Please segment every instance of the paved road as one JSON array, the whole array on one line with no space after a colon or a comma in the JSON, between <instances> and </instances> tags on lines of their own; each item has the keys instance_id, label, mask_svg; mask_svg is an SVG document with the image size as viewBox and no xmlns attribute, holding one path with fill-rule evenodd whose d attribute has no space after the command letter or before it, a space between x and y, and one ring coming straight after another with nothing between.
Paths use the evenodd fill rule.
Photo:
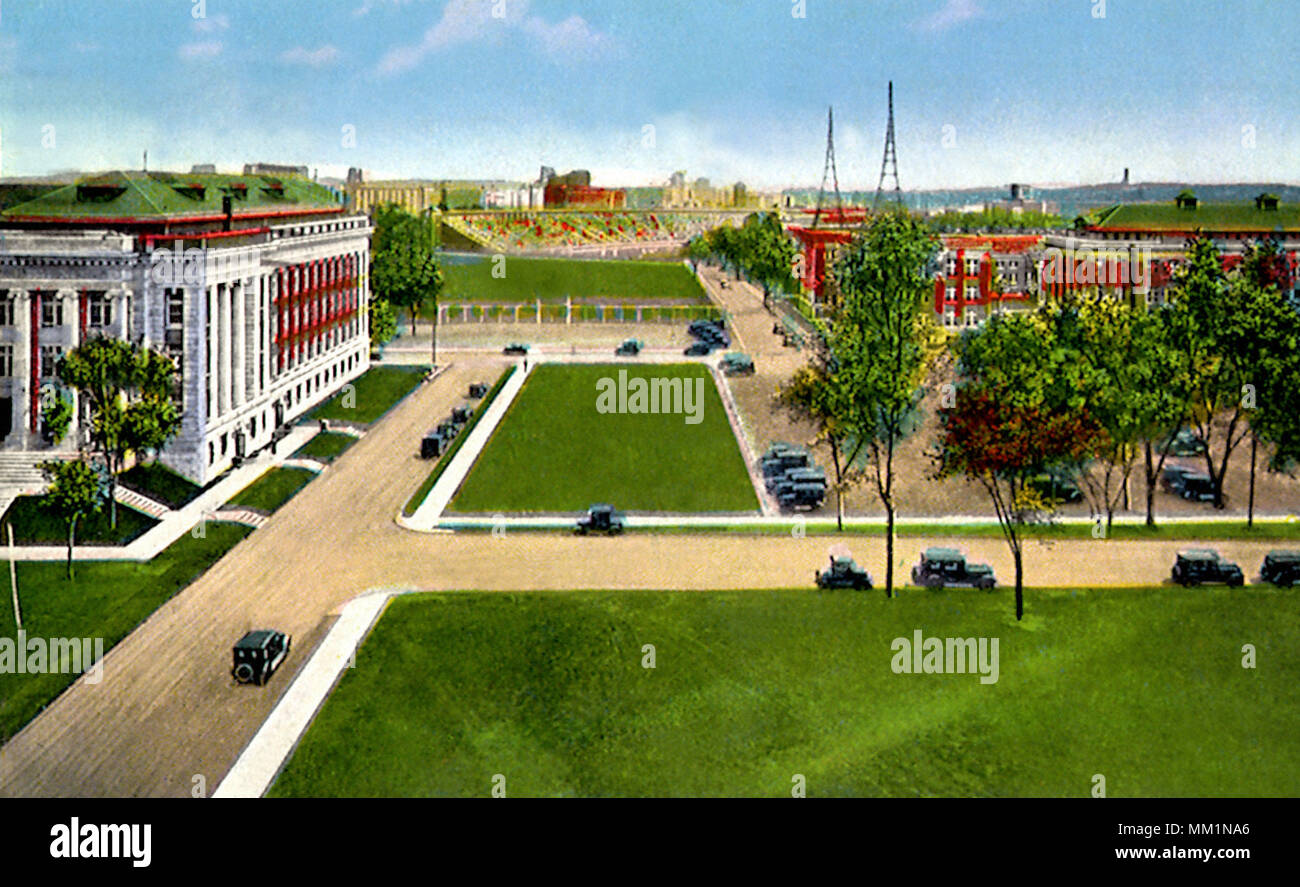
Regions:
<instances>
[{"instance_id":1,"label":"paved road","mask_svg":"<svg viewBox=\"0 0 1300 887\"><path fill-rule=\"evenodd\" d=\"M619 539L579 538L559 533L419 534L396 527L394 517L430 468L414 456L420 433L461 399L469 381L491 377L502 358L457 356L457 365L412 395L271 519L107 655L101 684L77 683L0 752L0 796L189 796L197 775L214 789L324 634L342 603L366 589L387 586L445 590L657 589L697 589L807 586L837 539L719 535L636 534ZM1168 543L1072 541L1030 547L1027 562L1029 584L1148 582L1166 575L1173 551ZM272 625L295 635L295 650L280 675L267 688L235 687L228 677L230 644L247 629ZM990 561L1003 579L1010 579L1010 561L999 539L969 542L971 555ZM845 542L878 579L882 571L880 541L850 536ZM1227 542L1219 547L1253 573L1265 546ZM912 538L900 542L898 562L904 566L927 544L951 544L952 540Z\"/></svg>"}]
</instances>

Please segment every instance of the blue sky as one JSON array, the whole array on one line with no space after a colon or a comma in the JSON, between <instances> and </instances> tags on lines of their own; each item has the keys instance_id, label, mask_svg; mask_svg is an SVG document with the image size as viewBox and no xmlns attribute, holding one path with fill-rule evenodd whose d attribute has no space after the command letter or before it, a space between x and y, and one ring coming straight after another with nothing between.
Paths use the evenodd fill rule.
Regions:
<instances>
[{"instance_id":1,"label":"blue sky","mask_svg":"<svg viewBox=\"0 0 1300 887\"><path fill-rule=\"evenodd\" d=\"M676 168L720 182L744 181L752 187L816 186L821 179L827 105L834 105L841 188L875 188L884 143L886 82L894 80L900 173L904 189L1112 181L1130 166L1135 180L1300 181L1300 104L1288 39L1300 23L1300 2L1243 0L1228 4L1192 0L451 0L0 0L0 132L4 176L74 169L137 168L146 147L152 168L186 169L198 161L234 169L247 160L301 163L335 176L356 165L378 176L534 178L540 165L589 168L599 184L659 184Z\"/></svg>"}]
</instances>

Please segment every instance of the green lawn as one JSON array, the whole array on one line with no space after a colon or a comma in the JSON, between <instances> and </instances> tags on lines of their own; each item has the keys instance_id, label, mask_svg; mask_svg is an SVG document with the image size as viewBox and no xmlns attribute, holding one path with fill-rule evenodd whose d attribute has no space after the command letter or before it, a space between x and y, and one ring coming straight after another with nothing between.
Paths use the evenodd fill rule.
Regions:
<instances>
[{"instance_id":1,"label":"green lawn","mask_svg":"<svg viewBox=\"0 0 1300 887\"><path fill-rule=\"evenodd\" d=\"M1143 588L1099 591L1030 591L1026 624L1014 624L1009 593L913 592L889 602L878 593L796 591L495 593L415 595L394 600L271 790L273 796L488 796L495 773L505 775L508 796L726 795L788 797L794 773L806 777L808 796L1089 796L1094 774L1104 774L1108 797L1300 795L1300 661L1300 621L1294 618L1294 592ZM999 640L999 681L984 685L975 674L894 674L892 642L921 629L926 637L985 637ZM1256 645L1258 668L1241 668L1241 645ZM642 668L644 644L655 645L656 668Z\"/></svg>"},{"instance_id":2,"label":"green lawn","mask_svg":"<svg viewBox=\"0 0 1300 887\"><path fill-rule=\"evenodd\" d=\"M513 365L501 374L476 408L470 419L448 448L439 458L433 469L408 501L404 509L404 514L409 516L415 513L428 495L452 459L463 445L470 433L479 422L506 382L518 367Z\"/></svg>"},{"instance_id":3,"label":"green lawn","mask_svg":"<svg viewBox=\"0 0 1300 887\"><path fill-rule=\"evenodd\" d=\"M325 432L318 434L300 448L293 454L293 458L310 458L327 463L332 462L340 456L359 439L349 434L334 432Z\"/></svg>"},{"instance_id":4,"label":"green lawn","mask_svg":"<svg viewBox=\"0 0 1300 887\"><path fill-rule=\"evenodd\" d=\"M306 418L313 420L327 419L365 424L373 423L417 387L428 372L428 366L398 366L383 365L371 367L368 371L351 383L329 400L309 412Z\"/></svg>"},{"instance_id":5,"label":"green lawn","mask_svg":"<svg viewBox=\"0 0 1300 887\"><path fill-rule=\"evenodd\" d=\"M204 489L172 471L160 463L149 463L137 464L118 477L120 484L153 499L174 509L180 509L197 497Z\"/></svg>"},{"instance_id":6,"label":"green lawn","mask_svg":"<svg viewBox=\"0 0 1300 887\"><path fill-rule=\"evenodd\" d=\"M13 525L15 544L48 545L66 545L68 532L65 521L43 507L43 496L23 496L14 500L4 515L2 522ZM156 520L121 503L117 503L117 527L111 527L109 504L105 503L100 511L78 521L75 540L77 545L125 545L156 525ZM5 534L0 540L8 540Z\"/></svg>"},{"instance_id":7,"label":"green lawn","mask_svg":"<svg viewBox=\"0 0 1300 887\"><path fill-rule=\"evenodd\" d=\"M256 509L268 513L273 513L291 498L316 476L314 472L302 468L284 467L277 467L269 470L230 500L228 504Z\"/></svg>"},{"instance_id":8,"label":"green lawn","mask_svg":"<svg viewBox=\"0 0 1300 887\"><path fill-rule=\"evenodd\" d=\"M24 630L29 638L102 638L105 653L172 596L191 583L252 530L241 525L207 521L203 539L186 534L150 562L78 562L75 580L67 581L64 562L24 562L16 565ZM77 675L0 673L0 740L7 740L69 685ZM15 627L10 593L0 594L0 634L13 639Z\"/></svg>"},{"instance_id":9,"label":"green lawn","mask_svg":"<svg viewBox=\"0 0 1300 887\"><path fill-rule=\"evenodd\" d=\"M449 509L461 513L578 512L597 502L608 502L624 510L669 512L752 511L759 505L719 395L707 369L697 364L651 365L574 365L550 364L537 367L475 464ZM601 413L597 411L597 382L603 378L617 379L620 370L628 371L629 386L633 378L680 378L694 395L697 379L702 380L703 398L699 424L688 424L684 413Z\"/></svg>"},{"instance_id":10,"label":"green lawn","mask_svg":"<svg viewBox=\"0 0 1300 887\"><path fill-rule=\"evenodd\" d=\"M493 257L486 257L477 261L456 260L444 263L445 288L439 298L445 302L471 302L562 301L569 297L576 299L604 299L633 302L646 299L666 299L695 304L707 303L707 296L690 270L678 262L506 257L503 265L494 264ZM502 268L505 276L493 276L494 268Z\"/></svg>"}]
</instances>

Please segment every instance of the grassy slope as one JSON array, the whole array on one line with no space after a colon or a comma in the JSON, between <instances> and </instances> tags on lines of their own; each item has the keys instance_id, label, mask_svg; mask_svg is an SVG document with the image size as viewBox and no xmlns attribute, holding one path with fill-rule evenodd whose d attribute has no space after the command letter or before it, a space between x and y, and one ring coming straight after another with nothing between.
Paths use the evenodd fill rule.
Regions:
<instances>
[{"instance_id":1,"label":"grassy slope","mask_svg":"<svg viewBox=\"0 0 1300 887\"><path fill-rule=\"evenodd\" d=\"M475 263L448 263L444 265L445 289L440 298L445 302L473 301L477 302L562 301L566 298L602 298L632 302L641 299L672 299L693 303L705 303L707 298L694 275L680 263L621 260L602 261L555 258L523 258L511 256L505 260L505 277L493 277L493 262L489 259Z\"/></svg>"},{"instance_id":2,"label":"grassy slope","mask_svg":"<svg viewBox=\"0 0 1300 887\"><path fill-rule=\"evenodd\" d=\"M688 512L757 510L757 500L718 393L707 370L700 365L546 365L536 368L476 463L449 509L458 512L500 512L580 511L597 502L609 502L620 508L642 511ZM596 411L596 383L602 376L616 377L619 369L627 369L631 376L681 376L687 379L703 378L705 398L701 424L688 425L681 414L601 414Z\"/></svg>"},{"instance_id":3,"label":"grassy slope","mask_svg":"<svg viewBox=\"0 0 1300 887\"><path fill-rule=\"evenodd\" d=\"M315 473L301 468L276 467L269 470L230 500L228 504L258 509L271 514L290 499L315 477Z\"/></svg>"},{"instance_id":4,"label":"grassy slope","mask_svg":"<svg viewBox=\"0 0 1300 887\"><path fill-rule=\"evenodd\" d=\"M4 515L2 523L13 523L15 544L66 545L68 532L65 521L46 509L41 496L24 496L16 498ZM117 506L117 528L111 526L109 504L105 503L99 512L78 521L75 541L77 545L125 545L156 525L157 521L120 503Z\"/></svg>"},{"instance_id":5,"label":"grassy slope","mask_svg":"<svg viewBox=\"0 0 1300 887\"><path fill-rule=\"evenodd\" d=\"M397 366L381 365L372 367L351 384L356 387L354 396L345 389L308 413L307 418L314 420L328 419L366 424L374 422L414 389L429 371L425 366Z\"/></svg>"},{"instance_id":6,"label":"grassy slope","mask_svg":"<svg viewBox=\"0 0 1300 887\"><path fill-rule=\"evenodd\" d=\"M75 580L67 581L63 562L17 564L20 603L27 637L102 638L105 653L172 596L192 582L250 532L251 528L229 523L207 522L204 538L196 539L188 533L149 562L78 562ZM33 675L0 674L0 739L7 740L75 679L76 675L52 674ZM13 639L15 627L10 594L0 594L0 634Z\"/></svg>"},{"instance_id":7,"label":"grassy slope","mask_svg":"<svg viewBox=\"0 0 1300 887\"><path fill-rule=\"evenodd\" d=\"M1094 773L1105 774L1109 796L1300 795L1300 698L1296 694L1300 623L1288 616L1295 600L1285 593L1136 589L1104 592L1031 592L1027 625L1015 626L1006 593L917 592L889 603L878 594L810 592L660 592L422 595L395 599L272 790L272 795L487 795L493 774L505 774L512 795L788 795L793 773L806 775L809 796L865 795L1087 796ZM920 628L927 636L1000 637L1000 681L983 686L974 675L895 675L891 670L891 640ZM1242 643L1257 645L1260 667L1248 671L1240 666ZM640 667L645 643L656 645L657 668Z\"/></svg>"}]
</instances>

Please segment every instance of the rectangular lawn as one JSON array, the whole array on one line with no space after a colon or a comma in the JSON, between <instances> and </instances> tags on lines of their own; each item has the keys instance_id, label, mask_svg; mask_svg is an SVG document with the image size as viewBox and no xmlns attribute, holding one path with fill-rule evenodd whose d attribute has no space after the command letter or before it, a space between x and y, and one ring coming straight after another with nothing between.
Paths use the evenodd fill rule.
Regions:
<instances>
[{"instance_id":1,"label":"rectangular lawn","mask_svg":"<svg viewBox=\"0 0 1300 887\"><path fill-rule=\"evenodd\" d=\"M709 371L699 364L545 365L536 368L511 406L449 507L459 513L513 513L582 511L593 503L607 502L621 509L649 512L739 512L757 510L758 502L741 453ZM603 378L617 379L621 369L631 378L679 378L694 391L696 379L702 380L704 396L699 424L688 424L684 414L600 413L597 409L597 383Z\"/></svg>"},{"instance_id":2,"label":"rectangular lawn","mask_svg":"<svg viewBox=\"0 0 1300 887\"><path fill-rule=\"evenodd\" d=\"M493 593L423 594L394 599L270 792L275 796L489 796L494 774L504 774L508 796L790 796L793 774L805 776L808 796L1089 796L1095 774L1104 774L1108 796L1300 796L1300 662L1300 621L1293 618L1293 591L1143 589L1031 591L1032 614L1022 626L1013 623L1009 593L912 592L890 601L878 593L798 591ZM999 680L985 685L976 674L895 674L892 641L920 629L928 637L999 638ZM1254 644L1258 668L1242 668L1242 644ZM643 667L646 643L655 645L655 668Z\"/></svg>"},{"instance_id":3,"label":"rectangular lawn","mask_svg":"<svg viewBox=\"0 0 1300 887\"><path fill-rule=\"evenodd\" d=\"M428 372L428 366L379 365L373 366L343 389L327 401L309 412L306 418L313 420L327 419L365 424L373 423L416 388Z\"/></svg>"},{"instance_id":4,"label":"rectangular lawn","mask_svg":"<svg viewBox=\"0 0 1300 887\"><path fill-rule=\"evenodd\" d=\"M479 258L456 257L443 264L445 287L440 298L445 302L466 302L563 301L570 296L574 299L608 299L634 302L638 300L672 300L687 303L704 303L708 299L691 270L677 262L506 257L502 266L494 264L493 257ZM502 269L494 276L497 266Z\"/></svg>"}]
</instances>

